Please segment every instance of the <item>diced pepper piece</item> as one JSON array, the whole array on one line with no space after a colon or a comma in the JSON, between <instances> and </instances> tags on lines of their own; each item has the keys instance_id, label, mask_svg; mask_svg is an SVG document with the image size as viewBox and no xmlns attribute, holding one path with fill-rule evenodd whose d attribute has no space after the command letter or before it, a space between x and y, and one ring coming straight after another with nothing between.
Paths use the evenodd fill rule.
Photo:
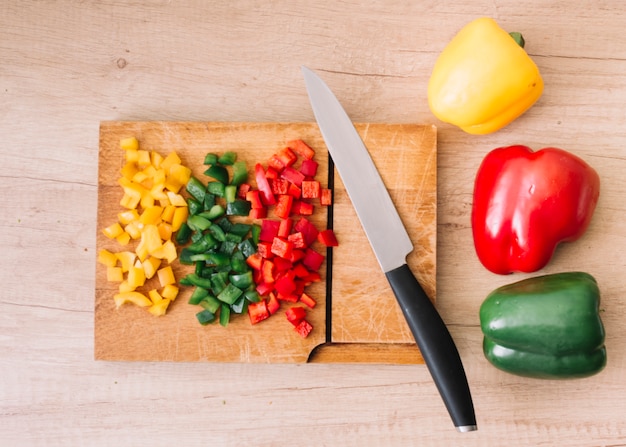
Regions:
<instances>
[{"instance_id":1,"label":"diced pepper piece","mask_svg":"<svg viewBox=\"0 0 626 447\"><path fill-rule=\"evenodd\" d=\"M295 326L298 326L302 320L306 319L306 311L303 307L296 306L288 308L285 312L285 315L288 321Z\"/></svg>"},{"instance_id":2,"label":"diced pepper piece","mask_svg":"<svg viewBox=\"0 0 626 447\"><path fill-rule=\"evenodd\" d=\"M204 201L204 197L206 193L206 188L204 184L199 180L195 177L191 176L186 185L186 189L189 194L199 202L201 203Z\"/></svg>"},{"instance_id":3,"label":"diced pepper piece","mask_svg":"<svg viewBox=\"0 0 626 447\"><path fill-rule=\"evenodd\" d=\"M309 335L313 328L311 324L306 320L302 320L295 328L296 332L303 338L305 338Z\"/></svg>"},{"instance_id":4,"label":"diced pepper piece","mask_svg":"<svg viewBox=\"0 0 626 447\"><path fill-rule=\"evenodd\" d=\"M290 234L291 234L291 230L293 226L293 220L289 218L285 218L280 221L280 224L277 232L277 236L282 238L287 239Z\"/></svg>"},{"instance_id":5,"label":"diced pepper piece","mask_svg":"<svg viewBox=\"0 0 626 447\"><path fill-rule=\"evenodd\" d=\"M287 194L289 190L289 186L290 184L286 179L280 178L276 178L278 179L274 179L270 182L272 189L273 194L276 195Z\"/></svg>"},{"instance_id":6,"label":"diced pepper piece","mask_svg":"<svg viewBox=\"0 0 626 447\"><path fill-rule=\"evenodd\" d=\"M269 292L269 297L267 303L267 308L270 315L274 314L278 311L280 307L280 303L277 298L275 294L273 292Z\"/></svg>"},{"instance_id":7,"label":"diced pepper piece","mask_svg":"<svg viewBox=\"0 0 626 447\"><path fill-rule=\"evenodd\" d=\"M112 282L119 282L123 281L123 273L121 267L109 267L111 266L107 267L107 281Z\"/></svg>"},{"instance_id":8,"label":"diced pepper piece","mask_svg":"<svg viewBox=\"0 0 626 447\"><path fill-rule=\"evenodd\" d=\"M230 184L241 187L247 181L248 177L248 173L246 163L242 161L238 161L233 164L233 176Z\"/></svg>"},{"instance_id":9,"label":"diced pepper piece","mask_svg":"<svg viewBox=\"0 0 626 447\"><path fill-rule=\"evenodd\" d=\"M120 262L121 266L123 272L128 272L133 265L137 256L135 253L128 251L124 251L114 254Z\"/></svg>"},{"instance_id":10,"label":"diced pepper piece","mask_svg":"<svg viewBox=\"0 0 626 447\"><path fill-rule=\"evenodd\" d=\"M158 270L157 274L161 287L165 287L169 284L175 284L176 282L174 274L172 269L169 265L165 267Z\"/></svg>"},{"instance_id":11,"label":"diced pepper piece","mask_svg":"<svg viewBox=\"0 0 626 447\"><path fill-rule=\"evenodd\" d=\"M207 170L205 170L203 174L216 180L223 185L227 185L229 182L229 176L228 172L226 168L217 164L215 164L210 166Z\"/></svg>"},{"instance_id":12,"label":"diced pepper piece","mask_svg":"<svg viewBox=\"0 0 626 447\"><path fill-rule=\"evenodd\" d=\"M280 226L280 221L276 220L268 219L264 219L261 224L261 230L259 236L259 240L265 242L273 242L274 238L278 235L278 233Z\"/></svg>"},{"instance_id":13,"label":"diced pepper piece","mask_svg":"<svg viewBox=\"0 0 626 447\"><path fill-rule=\"evenodd\" d=\"M237 159L237 154L233 151L227 151L218 157L218 158L217 162L223 165L233 165Z\"/></svg>"},{"instance_id":14,"label":"diced pepper piece","mask_svg":"<svg viewBox=\"0 0 626 447\"><path fill-rule=\"evenodd\" d=\"M247 257L246 262L250 267L256 270L261 270L263 259L260 254L256 253L254 253Z\"/></svg>"},{"instance_id":15,"label":"diced pepper piece","mask_svg":"<svg viewBox=\"0 0 626 447\"><path fill-rule=\"evenodd\" d=\"M203 164L206 165L210 165L218 163L218 159L219 157L217 154L213 153L207 153L205 156L205 158Z\"/></svg>"},{"instance_id":16,"label":"diced pepper piece","mask_svg":"<svg viewBox=\"0 0 626 447\"><path fill-rule=\"evenodd\" d=\"M281 172L280 177L301 188L302 183L305 178L304 174L297 170L292 167L288 166Z\"/></svg>"},{"instance_id":17,"label":"diced pepper piece","mask_svg":"<svg viewBox=\"0 0 626 447\"><path fill-rule=\"evenodd\" d=\"M302 194L301 188L296 185L292 183L289 183L289 185L287 193L296 199L300 199Z\"/></svg>"},{"instance_id":18,"label":"diced pepper piece","mask_svg":"<svg viewBox=\"0 0 626 447\"><path fill-rule=\"evenodd\" d=\"M257 187L260 192L262 201L266 205L272 205L276 203L275 198L273 194L264 170L262 165L258 162L255 166L255 176L257 184Z\"/></svg>"},{"instance_id":19,"label":"diced pepper piece","mask_svg":"<svg viewBox=\"0 0 626 447\"><path fill-rule=\"evenodd\" d=\"M327 247L333 247L338 246L338 242L334 233L332 229L326 229L319 232L317 237L318 241L325 245Z\"/></svg>"},{"instance_id":20,"label":"diced pepper piece","mask_svg":"<svg viewBox=\"0 0 626 447\"><path fill-rule=\"evenodd\" d=\"M302 217L295 223L294 228L295 232L301 232L303 236L305 242L307 246L311 245L316 239L319 231L317 229L314 224L313 224L308 220L304 217Z\"/></svg>"},{"instance_id":21,"label":"diced pepper piece","mask_svg":"<svg viewBox=\"0 0 626 447\"><path fill-rule=\"evenodd\" d=\"M134 291L129 291L127 292L119 293L114 295L114 301L117 308L121 307L124 303L131 303L141 307L148 307L152 305L152 301L146 296L142 293Z\"/></svg>"},{"instance_id":22,"label":"diced pepper piece","mask_svg":"<svg viewBox=\"0 0 626 447\"><path fill-rule=\"evenodd\" d=\"M285 275L278 278L275 282L275 288L277 292L284 296L291 295L296 289L296 285L292 276L290 275Z\"/></svg>"},{"instance_id":23,"label":"diced pepper piece","mask_svg":"<svg viewBox=\"0 0 626 447\"><path fill-rule=\"evenodd\" d=\"M311 180L304 180L302 183L302 198L314 199L319 198L321 189L319 181Z\"/></svg>"},{"instance_id":24,"label":"diced pepper piece","mask_svg":"<svg viewBox=\"0 0 626 447\"><path fill-rule=\"evenodd\" d=\"M288 142L287 144L289 148L290 148L296 153L305 159L311 159L315 156L315 151L302 140L301 139L297 139Z\"/></svg>"},{"instance_id":25,"label":"diced pepper piece","mask_svg":"<svg viewBox=\"0 0 626 447\"><path fill-rule=\"evenodd\" d=\"M98 254L98 262L108 267L115 267L118 261L118 257L113 253L108 250L104 249L101 249Z\"/></svg>"},{"instance_id":26,"label":"diced pepper piece","mask_svg":"<svg viewBox=\"0 0 626 447\"><path fill-rule=\"evenodd\" d=\"M315 161L311 159L304 159L300 167L300 172L307 177L315 177L317 172L318 167L318 163Z\"/></svg>"},{"instance_id":27,"label":"diced pepper piece","mask_svg":"<svg viewBox=\"0 0 626 447\"><path fill-rule=\"evenodd\" d=\"M199 323L204 326L210 323L215 320L215 314L205 309L201 311L196 314L196 317Z\"/></svg>"},{"instance_id":28,"label":"diced pepper piece","mask_svg":"<svg viewBox=\"0 0 626 447\"><path fill-rule=\"evenodd\" d=\"M103 229L102 231L105 236L110 239L114 239L120 235L124 232L124 230L118 222L115 223Z\"/></svg>"},{"instance_id":29,"label":"diced pepper piece","mask_svg":"<svg viewBox=\"0 0 626 447\"><path fill-rule=\"evenodd\" d=\"M276 205L274 210L274 214L278 217L282 219L288 218L291 212L293 201L294 200L292 196L285 194L283 194L278 196Z\"/></svg>"},{"instance_id":30,"label":"diced pepper piece","mask_svg":"<svg viewBox=\"0 0 626 447\"><path fill-rule=\"evenodd\" d=\"M307 293L303 292L300 296L300 302L301 302L306 305L310 308L314 308L317 304L315 300L309 295Z\"/></svg>"},{"instance_id":31,"label":"diced pepper piece","mask_svg":"<svg viewBox=\"0 0 626 447\"><path fill-rule=\"evenodd\" d=\"M162 288L161 294L163 298L168 299L172 301L174 301L178 295L179 291L179 288L173 284L169 284Z\"/></svg>"},{"instance_id":32,"label":"diced pepper piece","mask_svg":"<svg viewBox=\"0 0 626 447\"><path fill-rule=\"evenodd\" d=\"M265 259L262 265L263 281L267 284L273 284L275 280L274 274L275 272L275 266L273 262L267 259Z\"/></svg>"},{"instance_id":33,"label":"diced pepper piece","mask_svg":"<svg viewBox=\"0 0 626 447\"><path fill-rule=\"evenodd\" d=\"M226 214L230 216L246 216L250 214L251 208L251 203L245 200L239 199L235 199L227 203L226 210Z\"/></svg>"},{"instance_id":34,"label":"diced pepper piece","mask_svg":"<svg viewBox=\"0 0 626 447\"><path fill-rule=\"evenodd\" d=\"M120 140L120 148L123 150L130 150L137 151L139 147L139 143L136 137L128 137Z\"/></svg>"},{"instance_id":35,"label":"diced pepper piece","mask_svg":"<svg viewBox=\"0 0 626 447\"><path fill-rule=\"evenodd\" d=\"M320 204L324 206L328 206L332 204L332 189L322 188L320 195Z\"/></svg>"},{"instance_id":36,"label":"diced pepper piece","mask_svg":"<svg viewBox=\"0 0 626 447\"><path fill-rule=\"evenodd\" d=\"M148 312L155 316L161 316L165 315L168 307L171 301L171 300L167 298L163 299L159 302L154 304L148 308Z\"/></svg>"},{"instance_id":37,"label":"diced pepper piece","mask_svg":"<svg viewBox=\"0 0 626 447\"><path fill-rule=\"evenodd\" d=\"M261 300L261 301L249 303L248 308L248 312L251 324L256 324L268 318L270 314L268 310L266 300Z\"/></svg>"},{"instance_id":38,"label":"diced pepper piece","mask_svg":"<svg viewBox=\"0 0 626 447\"><path fill-rule=\"evenodd\" d=\"M161 294L155 289L151 289L148 293L148 296L153 303L157 303L163 300L163 298Z\"/></svg>"},{"instance_id":39,"label":"diced pepper piece","mask_svg":"<svg viewBox=\"0 0 626 447\"><path fill-rule=\"evenodd\" d=\"M321 266L325 258L325 257L317 252L311 248L307 248L305 255L302 261L305 267L312 271L317 271Z\"/></svg>"},{"instance_id":40,"label":"diced pepper piece","mask_svg":"<svg viewBox=\"0 0 626 447\"><path fill-rule=\"evenodd\" d=\"M286 259L290 258L293 248L293 244L287 240L282 239L278 237L275 237L272 242L271 251L274 255L282 257Z\"/></svg>"},{"instance_id":41,"label":"diced pepper piece","mask_svg":"<svg viewBox=\"0 0 626 447\"><path fill-rule=\"evenodd\" d=\"M141 286L145 283L146 278L143 269L144 268L133 266L129 268L127 279L129 287L135 289Z\"/></svg>"}]
</instances>

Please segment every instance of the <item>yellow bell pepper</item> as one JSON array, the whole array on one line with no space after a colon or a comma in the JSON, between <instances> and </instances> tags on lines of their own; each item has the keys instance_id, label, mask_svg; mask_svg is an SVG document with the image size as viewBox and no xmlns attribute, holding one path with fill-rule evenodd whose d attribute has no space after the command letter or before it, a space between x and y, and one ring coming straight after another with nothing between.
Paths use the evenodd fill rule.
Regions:
<instances>
[{"instance_id":1,"label":"yellow bell pepper","mask_svg":"<svg viewBox=\"0 0 626 447\"><path fill-rule=\"evenodd\" d=\"M434 66L428 86L428 101L431 110L439 120L458 126L466 132L472 134L485 134L493 132L507 125L524 113L538 100L543 91L544 84L537 66L523 48L523 38L519 43L491 18L480 18L471 22L462 29L443 50Z\"/></svg>"}]
</instances>

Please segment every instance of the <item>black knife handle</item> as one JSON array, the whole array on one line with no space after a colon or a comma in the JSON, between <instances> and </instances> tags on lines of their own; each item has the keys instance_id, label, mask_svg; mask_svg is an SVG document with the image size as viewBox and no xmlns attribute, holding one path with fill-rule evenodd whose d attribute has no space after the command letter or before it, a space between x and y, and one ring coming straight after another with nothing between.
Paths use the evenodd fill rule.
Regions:
<instances>
[{"instance_id":1,"label":"black knife handle","mask_svg":"<svg viewBox=\"0 0 626 447\"><path fill-rule=\"evenodd\" d=\"M446 326L439 314L406 263L405 264L385 274L396 297L418 346L454 424L458 431L464 432L476 430L476 421L472 398L464 369L456 346Z\"/></svg>"}]
</instances>

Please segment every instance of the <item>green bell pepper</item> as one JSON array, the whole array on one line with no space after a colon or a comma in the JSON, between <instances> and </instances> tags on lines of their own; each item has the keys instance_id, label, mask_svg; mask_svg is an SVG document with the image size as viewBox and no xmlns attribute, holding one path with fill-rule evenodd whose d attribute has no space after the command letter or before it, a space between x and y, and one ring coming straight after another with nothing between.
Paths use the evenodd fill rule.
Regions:
<instances>
[{"instance_id":1,"label":"green bell pepper","mask_svg":"<svg viewBox=\"0 0 626 447\"><path fill-rule=\"evenodd\" d=\"M583 378L600 372L606 365L605 331L599 313L600 292L596 281L591 275L581 272L567 272L536 277L503 286L493 291L482 304L480 310L481 329L484 335L483 352L488 361L499 369L521 376L550 379Z\"/></svg>"}]
</instances>

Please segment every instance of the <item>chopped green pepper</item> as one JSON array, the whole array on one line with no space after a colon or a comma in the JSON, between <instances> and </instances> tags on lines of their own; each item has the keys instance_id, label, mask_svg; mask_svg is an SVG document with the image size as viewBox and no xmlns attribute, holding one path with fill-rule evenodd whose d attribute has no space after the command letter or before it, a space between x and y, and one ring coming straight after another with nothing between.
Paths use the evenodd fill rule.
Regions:
<instances>
[{"instance_id":1,"label":"chopped green pepper","mask_svg":"<svg viewBox=\"0 0 626 447\"><path fill-rule=\"evenodd\" d=\"M211 322L215 320L215 314L207 310L202 310L196 314L196 317L198 321L201 325L206 325Z\"/></svg>"},{"instance_id":2,"label":"chopped green pepper","mask_svg":"<svg viewBox=\"0 0 626 447\"><path fill-rule=\"evenodd\" d=\"M202 203L204 199L204 196L206 192L206 188L201 181L196 178L192 176L187 183L186 188L187 192L195 199L200 203Z\"/></svg>"},{"instance_id":3,"label":"chopped green pepper","mask_svg":"<svg viewBox=\"0 0 626 447\"><path fill-rule=\"evenodd\" d=\"M237 158L237 154L235 152L231 151L225 151L218 159L218 163L222 164L223 165L233 165L235 162Z\"/></svg>"},{"instance_id":4,"label":"chopped green pepper","mask_svg":"<svg viewBox=\"0 0 626 447\"><path fill-rule=\"evenodd\" d=\"M228 184L229 180L229 176L228 172L226 168L217 164L212 164L208 169L204 171L204 175L208 176L216 180L221 184Z\"/></svg>"}]
</instances>

